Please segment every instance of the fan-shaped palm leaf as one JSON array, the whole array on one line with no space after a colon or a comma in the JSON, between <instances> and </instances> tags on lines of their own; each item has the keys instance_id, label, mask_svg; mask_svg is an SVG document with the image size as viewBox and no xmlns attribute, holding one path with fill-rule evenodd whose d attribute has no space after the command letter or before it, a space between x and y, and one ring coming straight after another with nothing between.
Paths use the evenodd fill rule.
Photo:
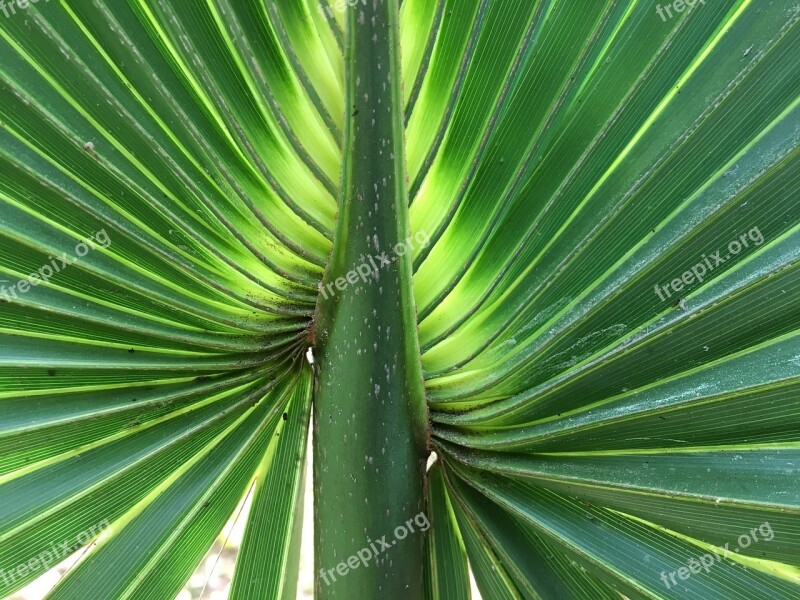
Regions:
<instances>
[{"instance_id":1,"label":"fan-shaped palm leaf","mask_svg":"<svg viewBox=\"0 0 800 600\"><path fill-rule=\"evenodd\" d=\"M403 597L454 600L469 598L467 560L484 598L797 598L800 583L800 9L788 1L679 0L664 6L638 0L441 0L257 1L211 0L4 0L0 5L0 590L8 596L84 545L95 544L48 598L169 599L177 595L245 494L253 496L230 599L293 598L296 590L306 440L313 400L317 596L323 598ZM439 458L426 474L429 451Z\"/></svg>"}]
</instances>

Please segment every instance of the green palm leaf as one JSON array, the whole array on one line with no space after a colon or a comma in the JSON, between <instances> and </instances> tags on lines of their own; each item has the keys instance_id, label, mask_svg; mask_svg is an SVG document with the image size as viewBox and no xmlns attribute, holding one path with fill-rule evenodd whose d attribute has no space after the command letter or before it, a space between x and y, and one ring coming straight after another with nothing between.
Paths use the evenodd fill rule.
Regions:
<instances>
[{"instance_id":1,"label":"green palm leaf","mask_svg":"<svg viewBox=\"0 0 800 600\"><path fill-rule=\"evenodd\" d=\"M252 498L229 597L236 599L296 597L307 435L314 441L316 595L321 598L402 597L454 600L470 598L469 568L484 598L796 598L800 592L800 137L800 10L789 3L727 0L659 5L642 1L466 0L244 1L214 0L4 1L0 8L0 594L9 596L82 547L91 547L48 598L175 598L245 495Z\"/></svg>"}]
</instances>

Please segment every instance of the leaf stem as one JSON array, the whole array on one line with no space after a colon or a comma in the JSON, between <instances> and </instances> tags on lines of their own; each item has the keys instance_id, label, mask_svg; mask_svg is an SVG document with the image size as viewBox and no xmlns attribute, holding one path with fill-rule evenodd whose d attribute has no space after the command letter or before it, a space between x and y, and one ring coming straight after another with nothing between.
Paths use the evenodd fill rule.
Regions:
<instances>
[{"instance_id":1,"label":"leaf stem","mask_svg":"<svg viewBox=\"0 0 800 600\"><path fill-rule=\"evenodd\" d=\"M345 48L346 71L346 108L340 209L332 256L321 288L315 323L318 351L315 408L315 475L316 597L321 599L390 597L419 598L423 596L424 533L412 524L414 517L424 511L424 481L428 434L427 417L412 282L411 251L417 242L410 236L405 159L397 0L368 0L348 9ZM368 554L374 554L367 560L353 559L348 566L348 559ZM402 527L408 532L401 540L395 533ZM384 537L391 547L387 549L376 542Z\"/></svg>"}]
</instances>

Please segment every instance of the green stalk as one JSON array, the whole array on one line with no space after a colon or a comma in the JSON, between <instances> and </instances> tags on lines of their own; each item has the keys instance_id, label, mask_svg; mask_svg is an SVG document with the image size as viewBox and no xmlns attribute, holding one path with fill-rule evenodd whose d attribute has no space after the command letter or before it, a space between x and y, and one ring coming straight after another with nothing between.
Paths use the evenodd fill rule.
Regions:
<instances>
[{"instance_id":1,"label":"green stalk","mask_svg":"<svg viewBox=\"0 0 800 600\"><path fill-rule=\"evenodd\" d=\"M424 533L412 520L424 510L424 481L427 450L427 417L412 285L412 265L408 247L418 243L409 236L408 197L406 182L397 0L369 0L348 10L345 53L347 113L339 216L332 257L323 282L315 322L317 346L317 382L315 402L315 533L317 598L374 598L387 593L388 597L421 598L423 593ZM374 556L352 568L347 559L368 549ZM402 525L408 532L404 539L396 539L395 530ZM382 535L392 548L382 550Z\"/></svg>"}]
</instances>

